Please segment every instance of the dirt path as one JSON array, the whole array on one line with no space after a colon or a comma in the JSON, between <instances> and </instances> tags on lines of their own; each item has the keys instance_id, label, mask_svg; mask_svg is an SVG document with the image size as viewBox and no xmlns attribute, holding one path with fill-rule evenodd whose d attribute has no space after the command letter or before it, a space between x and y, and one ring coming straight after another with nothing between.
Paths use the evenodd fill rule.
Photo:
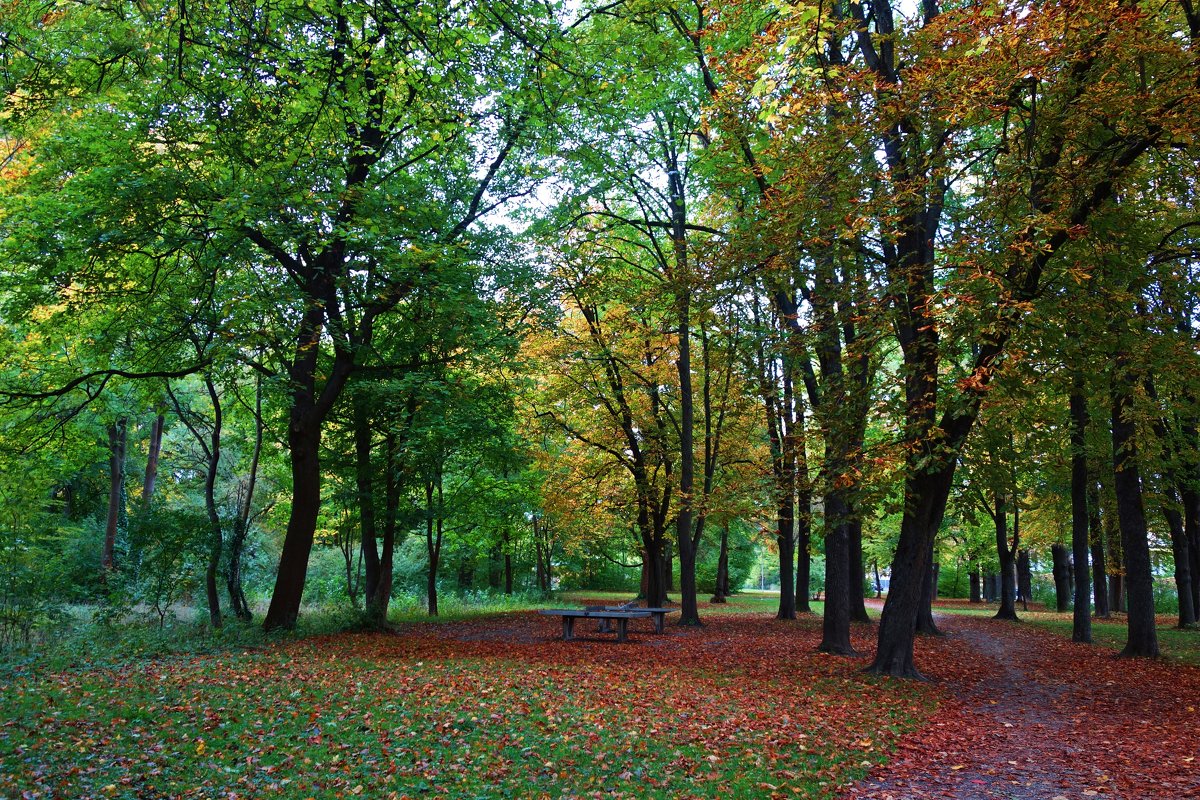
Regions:
<instances>
[{"instance_id":1,"label":"dirt path","mask_svg":"<svg viewBox=\"0 0 1200 800\"><path fill-rule=\"evenodd\" d=\"M927 798L1075 800L1079 798L1165 798L1200 797L1200 753L1197 746L1195 705L1200 705L1200 671L1176 665L1114 658L1111 651L1073 643L1030 626L955 615L942 615L938 619L947 636L920 640L918 659L944 696L933 725L904 740L895 759L849 792L847 798Z\"/></svg>"}]
</instances>

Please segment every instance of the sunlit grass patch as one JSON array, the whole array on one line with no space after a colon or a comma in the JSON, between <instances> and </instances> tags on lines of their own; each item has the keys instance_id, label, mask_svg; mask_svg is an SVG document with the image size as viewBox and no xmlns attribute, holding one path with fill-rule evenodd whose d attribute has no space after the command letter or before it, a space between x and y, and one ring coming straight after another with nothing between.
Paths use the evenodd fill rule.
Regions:
<instances>
[{"instance_id":1,"label":"sunlit grass patch","mask_svg":"<svg viewBox=\"0 0 1200 800\"><path fill-rule=\"evenodd\" d=\"M402 635L331 635L227 655L152 660L124 667L24 673L3 687L0 711L0 795L54 796L68 786L74 795L124 797L235 794L239 797L415 796L432 792L457 797L827 797L884 758L896 736L921 724L934 710L928 686L863 679L857 662L814 656L814 626L724 616L702 630L642 636L627 646L608 641L562 642L545 634L545 619L519 613L488 618L463 626L414 626ZM487 626L500 626L486 642L474 634Z\"/></svg>"}]
</instances>

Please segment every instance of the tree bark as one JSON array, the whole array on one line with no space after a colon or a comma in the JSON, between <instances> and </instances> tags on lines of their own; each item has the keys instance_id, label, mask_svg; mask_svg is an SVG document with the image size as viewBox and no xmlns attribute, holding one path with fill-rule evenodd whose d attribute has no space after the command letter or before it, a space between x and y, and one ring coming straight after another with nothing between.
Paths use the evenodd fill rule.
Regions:
<instances>
[{"instance_id":1,"label":"tree bark","mask_svg":"<svg viewBox=\"0 0 1200 800\"><path fill-rule=\"evenodd\" d=\"M437 579L443 535L441 496L442 490L440 473L435 480L426 479L425 486L426 539L428 563L427 578L427 615L438 616L438 594ZM438 501L435 508L435 489Z\"/></svg>"},{"instance_id":2,"label":"tree bark","mask_svg":"<svg viewBox=\"0 0 1200 800\"><path fill-rule=\"evenodd\" d=\"M796 584L794 593L795 609L796 613L811 613L811 584L812 566L810 550L811 542L811 494L806 479L801 476L798 481L797 502L795 508L796 552ZM805 451L802 443L797 452L798 473L805 462Z\"/></svg>"},{"instance_id":3,"label":"tree bark","mask_svg":"<svg viewBox=\"0 0 1200 800\"><path fill-rule=\"evenodd\" d=\"M1126 609L1125 572L1121 535L1117 519L1119 515L1115 507L1103 516L1104 533L1108 556L1109 596L1109 604L1111 612L1120 613L1125 613Z\"/></svg>"},{"instance_id":4,"label":"tree bark","mask_svg":"<svg viewBox=\"0 0 1200 800\"><path fill-rule=\"evenodd\" d=\"M999 608L993 619L1018 620L1015 606L1016 584L1016 554L1019 543L1015 540L1009 545L1007 509L1003 495L997 493L994 502L995 536L999 566Z\"/></svg>"},{"instance_id":5,"label":"tree bark","mask_svg":"<svg viewBox=\"0 0 1200 800\"><path fill-rule=\"evenodd\" d=\"M1191 559L1182 511L1181 493L1187 483L1180 478L1176 465L1181 459L1176 444L1177 439L1169 429L1153 378L1147 375L1143 383L1149 398L1159 410L1153 421L1153 431L1161 446L1166 465L1158 477L1160 495L1162 503L1161 509L1167 523L1171 538L1174 564L1174 572L1178 601L1178 628L1188 628L1196 623L1196 607L1193 602Z\"/></svg>"},{"instance_id":6,"label":"tree bark","mask_svg":"<svg viewBox=\"0 0 1200 800\"><path fill-rule=\"evenodd\" d=\"M256 378L254 412L254 441L247 473L238 488L238 502L229 540L229 554L226 586L232 611L237 618L248 623L253 617L245 595L242 580L242 561L252 518L253 504L264 436L264 426L262 414L262 376Z\"/></svg>"},{"instance_id":7,"label":"tree bark","mask_svg":"<svg viewBox=\"0 0 1200 800\"><path fill-rule=\"evenodd\" d=\"M690 340L691 300L690 272L688 264L686 217L682 178L676 162L672 159L669 177L674 245L676 261L677 358L676 362L680 393L679 423L680 451L679 504L676 519L676 540L680 565L680 625L697 626L702 624L699 616L695 568L700 537L693 538L693 512L695 477L694 438L695 422Z\"/></svg>"},{"instance_id":8,"label":"tree bark","mask_svg":"<svg viewBox=\"0 0 1200 800\"><path fill-rule=\"evenodd\" d=\"M1174 566L1174 575L1179 605L1178 628L1190 628L1196 624L1196 614L1193 602L1191 563L1190 551L1183 517L1177 506L1168 504L1163 507L1163 512L1167 522L1171 537Z\"/></svg>"},{"instance_id":9,"label":"tree bark","mask_svg":"<svg viewBox=\"0 0 1200 800\"><path fill-rule=\"evenodd\" d=\"M823 637L818 647L819 652L850 656L858 655L850 643L850 560L849 547L850 509L842 494L836 490L827 493L825 497L826 558L825 563L825 606L823 616Z\"/></svg>"},{"instance_id":10,"label":"tree bark","mask_svg":"<svg viewBox=\"0 0 1200 800\"><path fill-rule=\"evenodd\" d=\"M245 544L248 534L248 525L239 517L234 519L229 540L229 564L226 576L226 588L233 614L239 619L245 622L253 620L253 614L248 604L242 581L242 561L244 556Z\"/></svg>"},{"instance_id":11,"label":"tree bark","mask_svg":"<svg viewBox=\"0 0 1200 800\"><path fill-rule=\"evenodd\" d=\"M1188 550L1190 561L1192 579L1191 584L1193 608L1200 617L1200 491L1189 487L1200 485L1200 475L1194 475L1188 485L1181 493L1184 517L1184 529L1188 544Z\"/></svg>"},{"instance_id":12,"label":"tree bark","mask_svg":"<svg viewBox=\"0 0 1200 800\"><path fill-rule=\"evenodd\" d=\"M352 421L355 450L355 475L360 527L360 547L364 570L364 606L366 618L370 624L378 625L382 621L375 617L373 600L377 595L380 582L380 564L372 460L372 435L367 398L359 391L355 391L352 398Z\"/></svg>"},{"instance_id":13,"label":"tree bark","mask_svg":"<svg viewBox=\"0 0 1200 800\"><path fill-rule=\"evenodd\" d=\"M972 604L978 604L983 602L981 591L981 581L980 568L977 562L972 561L969 567L969 602Z\"/></svg>"},{"instance_id":14,"label":"tree bark","mask_svg":"<svg viewBox=\"0 0 1200 800\"><path fill-rule=\"evenodd\" d=\"M1016 561L1017 577L1017 593L1022 605L1022 610L1027 612L1029 608L1029 602L1032 596L1032 580L1031 555L1028 548L1021 548L1018 552Z\"/></svg>"},{"instance_id":15,"label":"tree bark","mask_svg":"<svg viewBox=\"0 0 1200 800\"><path fill-rule=\"evenodd\" d=\"M109 471L110 481L105 533L101 556L102 577L105 577L116 568L115 551L119 525L121 519L125 496L124 488L127 429L127 419L122 417L108 427L109 451Z\"/></svg>"},{"instance_id":16,"label":"tree bark","mask_svg":"<svg viewBox=\"0 0 1200 800\"><path fill-rule=\"evenodd\" d=\"M796 619L796 595L793 570L794 554L794 524L792 516L793 507L789 497L789 502L781 502L777 512L777 522L776 541L778 549L779 576L780 582L780 596L776 619Z\"/></svg>"},{"instance_id":17,"label":"tree bark","mask_svg":"<svg viewBox=\"0 0 1200 800\"><path fill-rule=\"evenodd\" d=\"M1057 542L1051 545L1053 577L1055 588L1055 604L1057 613L1064 613L1068 610L1071 601L1070 580L1070 573L1071 569L1069 551L1063 543Z\"/></svg>"},{"instance_id":18,"label":"tree bark","mask_svg":"<svg viewBox=\"0 0 1200 800\"><path fill-rule=\"evenodd\" d=\"M291 458L292 504L269 608L264 621L265 631L294 628L298 617L321 504L320 446L324 419L345 385L353 366L354 352L338 348L319 393L317 387L321 338L325 332L326 311L323 304L329 291L328 278L344 268L342 247L332 246L320 256L326 268L317 271L307 288L311 296L319 300L308 307L298 325L294 355L288 371L292 386L287 442Z\"/></svg>"},{"instance_id":19,"label":"tree bark","mask_svg":"<svg viewBox=\"0 0 1200 800\"><path fill-rule=\"evenodd\" d=\"M725 604L729 595L728 556L729 525L727 523L722 526L719 547L718 563L715 582L714 593L709 602L719 604Z\"/></svg>"},{"instance_id":20,"label":"tree bark","mask_svg":"<svg viewBox=\"0 0 1200 800\"><path fill-rule=\"evenodd\" d=\"M205 377L205 383L213 410L213 418L207 450L208 461L204 491L205 505L210 531L209 556L205 574L206 595L211 625L216 628L223 626L217 579L223 548L223 529L217 506L215 492L221 454L221 441L223 425L223 413L220 397L211 378Z\"/></svg>"},{"instance_id":21,"label":"tree bark","mask_svg":"<svg viewBox=\"0 0 1200 800\"><path fill-rule=\"evenodd\" d=\"M922 590L920 604L916 626L916 632L923 635L940 636L941 632L937 626L932 614L932 602L936 595L939 565L934 561L934 543L931 542Z\"/></svg>"},{"instance_id":22,"label":"tree bark","mask_svg":"<svg viewBox=\"0 0 1200 800\"><path fill-rule=\"evenodd\" d=\"M385 509L378 578L373 594L368 594L365 599L370 618L378 625L385 626L393 587L394 555L397 543L399 505L401 498L401 487L397 459L398 447L395 433L389 430L385 435ZM415 399L410 401L410 410L415 408Z\"/></svg>"},{"instance_id":23,"label":"tree bark","mask_svg":"<svg viewBox=\"0 0 1200 800\"><path fill-rule=\"evenodd\" d=\"M862 546L862 520L856 517L850 522L849 535L849 563L850 569L849 592L850 607L849 611L851 621L861 623L874 623L866 610L864 589L866 582L866 574Z\"/></svg>"},{"instance_id":24,"label":"tree bark","mask_svg":"<svg viewBox=\"0 0 1200 800\"><path fill-rule=\"evenodd\" d=\"M1070 635L1073 641L1090 643L1092 639L1092 610L1091 603L1092 587L1087 568L1087 555L1090 550L1091 518L1087 505L1088 490L1093 484L1087 472L1087 402L1081 380L1077 380L1068 400L1070 411L1070 548L1075 561L1075 608Z\"/></svg>"},{"instance_id":25,"label":"tree bark","mask_svg":"<svg viewBox=\"0 0 1200 800\"><path fill-rule=\"evenodd\" d=\"M1112 434L1115 492L1125 571L1125 580L1128 597L1128 627L1127 642L1120 655L1126 656L1153 657L1159 655L1153 595L1153 581L1139 469L1135 422L1132 416L1133 400L1131 386L1126 382L1128 375L1128 359L1119 354L1116 360L1118 368L1111 387L1112 405Z\"/></svg>"},{"instance_id":26,"label":"tree bark","mask_svg":"<svg viewBox=\"0 0 1200 800\"><path fill-rule=\"evenodd\" d=\"M147 460L143 484L141 500L143 507L148 507L152 499L156 485L165 423L165 416L160 413L155 418L151 425L148 447Z\"/></svg>"},{"instance_id":27,"label":"tree bark","mask_svg":"<svg viewBox=\"0 0 1200 800\"><path fill-rule=\"evenodd\" d=\"M321 436L320 420L294 407L288 433L288 448L291 455L292 505L270 605L264 623L266 631L294 628L298 617L321 501L320 497L321 483L319 456Z\"/></svg>"},{"instance_id":28,"label":"tree bark","mask_svg":"<svg viewBox=\"0 0 1200 800\"><path fill-rule=\"evenodd\" d=\"M1101 512L1097 484L1093 479L1088 486L1089 532L1095 617L1105 619L1110 617L1109 593L1103 531L1101 525Z\"/></svg>"},{"instance_id":29,"label":"tree bark","mask_svg":"<svg viewBox=\"0 0 1200 800\"><path fill-rule=\"evenodd\" d=\"M889 592L879 622L878 645L875 658L866 671L875 674L885 674L899 677L922 678L912 657L916 628L934 534L940 527L952 484L955 463L949 463L934 471L912 471L905 479L905 497L913 503L907 506L901 524L901 533L893 560Z\"/></svg>"}]
</instances>

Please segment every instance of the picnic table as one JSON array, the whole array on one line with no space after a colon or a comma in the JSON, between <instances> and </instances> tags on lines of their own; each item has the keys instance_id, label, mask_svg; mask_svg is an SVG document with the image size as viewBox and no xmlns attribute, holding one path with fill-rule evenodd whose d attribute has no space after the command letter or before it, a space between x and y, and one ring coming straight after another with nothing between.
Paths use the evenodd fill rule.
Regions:
<instances>
[{"instance_id":1,"label":"picnic table","mask_svg":"<svg viewBox=\"0 0 1200 800\"><path fill-rule=\"evenodd\" d=\"M649 612L654 621L655 629L655 634L662 634L664 630L666 614L677 612L679 609L668 608L644 607L639 607L635 605L627 604L622 606L609 607L605 607L606 610L627 610L634 611Z\"/></svg>"},{"instance_id":2,"label":"picnic table","mask_svg":"<svg viewBox=\"0 0 1200 800\"><path fill-rule=\"evenodd\" d=\"M574 624L576 619L587 618L596 619L602 623L601 632L612 631L604 623L616 621L617 642L622 643L627 641L628 623L630 619L647 618L652 615L647 611L618 611L575 609L543 609L538 612L543 615L554 616L561 616L563 625L563 640L568 641L574 638Z\"/></svg>"},{"instance_id":3,"label":"picnic table","mask_svg":"<svg viewBox=\"0 0 1200 800\"><path fill-rule=\"evenodd\" d=\"M627 642L628 621L632 619L651 617L654 621L655 633L660 634L664 633L665 615L678 610L667 608L639 608L635 601L614 606L587 606L582 609L549 609L538 611L544 615L562 617L564 641L574 639L574 624L576 619L587 618L595 619L600 623L597 632L607 633L613 631L612 623L616 622L617 642Z\"/></svg>"}]
</instances>

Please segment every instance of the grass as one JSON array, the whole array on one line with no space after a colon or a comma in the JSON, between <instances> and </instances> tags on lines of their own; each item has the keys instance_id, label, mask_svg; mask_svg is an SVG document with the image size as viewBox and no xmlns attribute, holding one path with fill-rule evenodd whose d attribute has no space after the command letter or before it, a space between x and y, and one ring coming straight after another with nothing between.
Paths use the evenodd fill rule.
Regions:
<instances>
[{"instance_id":1,"label":"grass","mask_svg":"<svg viewBox=\"0 0 1200 800\"><path fill-rule=\"evenodd\" d=\"M1176 618L1172 615L1159 615L1157 619L1157 633L1161 655L1168 660L1200 667L1200 629L1181 630L1176 625ZM1030 604L1028 612L1018 607L1018 617L1022 621L1050 631L1067 638L1071 637L1073 629L1073 618L1071 612L1060 613ZM1126 623L1124 615L1118 614L1109 619L1092 619L1093 644L1119 651L1124 647L1126 640ZM963 601L938 601L936 608L938 612L990 617L994 615L997 607L995 603L970 605Z\"/></svg>"},{"instance_id":2,"label":"grass","mask_svg":"<svg viewBox=\"0 0 1200 800\"><path fill-rule=\"evenodd\" d=\"M9 670L0 685L0 796L177 797L414 797L431 793L455 797L723 797L829 797L885 757L896 737L922 723L935 710L926 687L862 679L857 663L813 654L820 627L816 617L782 626L769 618L777 598L744 594L723 607L703 606L706 628L637 637L631 645L617 646L609 640L557 641L555 620L526 614L474 615L464 607L456 624L415 624L398 608L401 635L313 633L274 639L259 635L206 641L189 656L178 651L152 658L96 643L69 664L37 663ZM575 604L582 595L551 600L550 605ZM587 598L629 599L588 592Z\"/></svg>"}]
</instances>

